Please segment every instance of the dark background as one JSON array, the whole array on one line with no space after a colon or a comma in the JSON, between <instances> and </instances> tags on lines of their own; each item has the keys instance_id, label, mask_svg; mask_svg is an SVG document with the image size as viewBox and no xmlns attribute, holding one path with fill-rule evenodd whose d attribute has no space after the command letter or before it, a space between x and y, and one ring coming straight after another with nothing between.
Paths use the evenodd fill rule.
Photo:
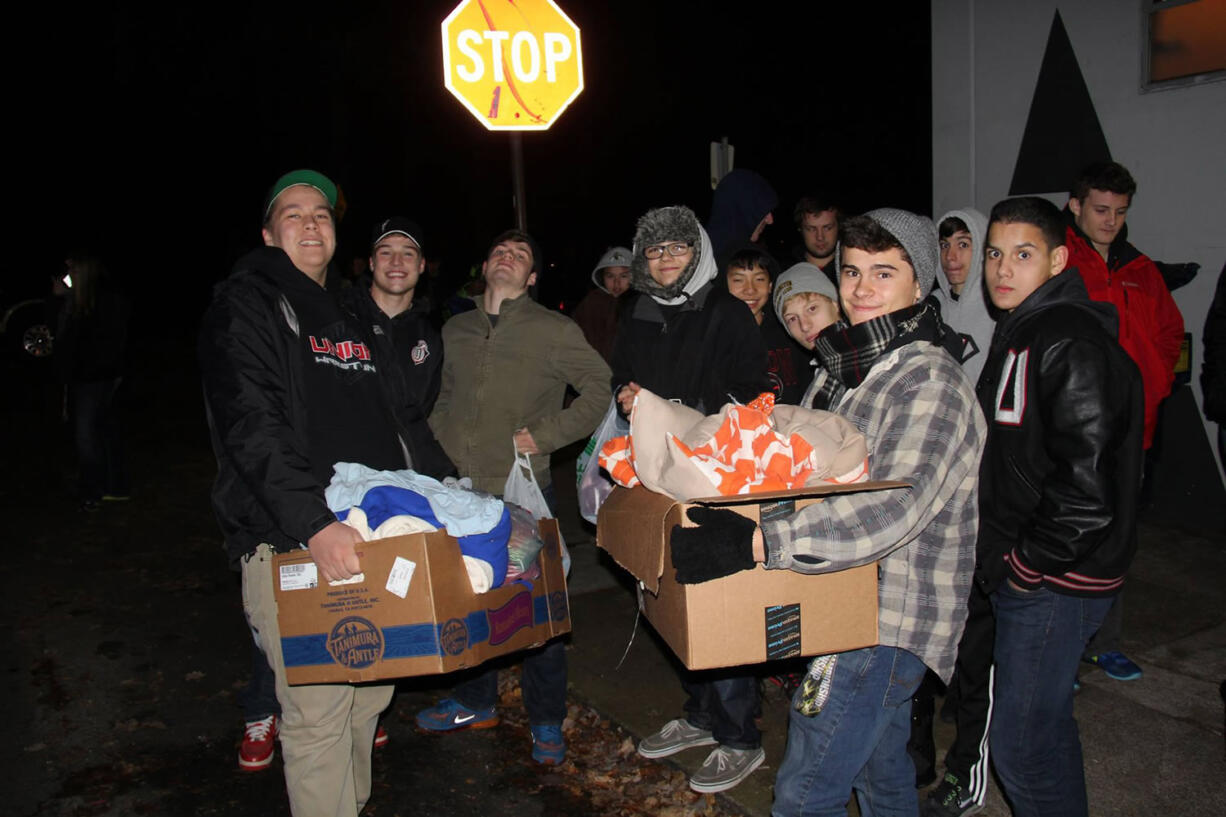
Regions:
<instances>
[{"instance_id":1,"label":"dark background","mask_svg":"<svg viewBox=\"0 0 1226 817\"><path fill-rule=\"evenodd\" d=\"M136 295L143 328L160 339L191 338L212 286L243 252L260 242L261 202L272 180L293 167L316 167L339 181L348 202L336 262L365 254L370 223L393 213L407 214L424 224L427 255L442 262L443 287L450 288L480 261L492 235L513 224L508 134L487 132L443 87L440 25L455 3L270 4L240 10L205 4L100 4L81 11L47 7L45 24L10 30L10 94L23 114L9 123L20 147L10 155L19 217L30 219L12 246L4 271L6 289L43 287L71 245L100 247L116 276ZM614 4L570 1L562 6L582 30L586 89L549 131L524 133L528 222L552 267L541 284L544 303L572 306L590 284L588 273L608 244L630 242L636 217L650 207L685 202L705 220L710 206L709 143L726 136L736 148L735 165L759 171L775 185L782 202L766 240L784 257L795 240L789 209L804 191L831 190L852 212L889 204L927 212L931 198L929 7L919 2L884 13L874 4L751 4L720 16L708 5L627 0Z\"/></svg>"}]
</instances>

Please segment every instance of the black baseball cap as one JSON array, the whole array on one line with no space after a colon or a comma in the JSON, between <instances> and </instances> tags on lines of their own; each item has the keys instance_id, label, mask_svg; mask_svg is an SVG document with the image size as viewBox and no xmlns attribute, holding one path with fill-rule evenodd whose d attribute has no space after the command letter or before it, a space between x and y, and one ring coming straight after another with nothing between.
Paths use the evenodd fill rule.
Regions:
<instances>
[{"instance_id":1,"label":"black baseball cap","mask_svg":"<svg viewBox=\"0 0 1226 817\"><path fill-rule=\"evenodd\" d=\"M424 254L424 248L422 238L423 233L419 225L410 219L400 216L393 216L375 224L372 230L371 245L372 250L381 241L389 235L397 234L405 236L415 243L420 251Z\"/></svg>"}]
</instances>

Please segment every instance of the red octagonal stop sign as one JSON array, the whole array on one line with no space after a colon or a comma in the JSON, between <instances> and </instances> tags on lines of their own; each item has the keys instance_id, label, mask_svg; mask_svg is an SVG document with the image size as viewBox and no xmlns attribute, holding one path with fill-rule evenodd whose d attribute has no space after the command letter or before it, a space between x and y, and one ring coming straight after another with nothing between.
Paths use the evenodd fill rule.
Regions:
<instances>
[{"instance_id":1,"label":"red octagonal stop sign","mask_svg":"<svg viewBox=\"0 0 1226 817\"><path fill-rule=\"evenodd\" d=\"M442 23L445 85L488 130L546 130L583 90L582 56L579 29L552 0L463 0Z\"/></svg>"}]
</instances>

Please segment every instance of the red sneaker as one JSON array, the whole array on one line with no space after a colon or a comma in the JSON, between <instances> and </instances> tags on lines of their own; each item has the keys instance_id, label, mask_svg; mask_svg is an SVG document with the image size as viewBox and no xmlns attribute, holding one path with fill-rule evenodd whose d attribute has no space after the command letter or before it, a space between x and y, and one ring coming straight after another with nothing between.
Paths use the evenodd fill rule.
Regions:
<instances>
[{"instance_id":1,"label":"red sneaker","mask_svg":"<svg viewBox=\"0 0 1226 817\"><path fill-rule=\"evenodd\" d=\"M271 715L263 719L246 723L243 739L240 747L238 763L240 771L253 772L263 770L271 764L275 751L275 744L279 729L279 718L275 715Z\"/></svg>"},{"instance_id":2,"label":"red sneaker","mask_svg":"<svg viewBox=\"0 0 1226 817\"><path fill-rule=\"evenodd\" d=\"M376 750L384 747L388 744L390 739L388 734L381 723L377 728L374 739L373 746Z\"/></svg>"}]
</instances>

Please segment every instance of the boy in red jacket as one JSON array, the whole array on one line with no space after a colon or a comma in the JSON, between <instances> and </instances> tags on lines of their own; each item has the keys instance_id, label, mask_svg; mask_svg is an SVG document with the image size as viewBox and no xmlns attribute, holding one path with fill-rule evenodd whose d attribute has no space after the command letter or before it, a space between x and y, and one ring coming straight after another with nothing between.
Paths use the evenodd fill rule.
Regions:
<instances>
[{"instance_id":1,"label":"boy in red jacket","mask_svg":"<svg viewBox=\"0 0 1226 817\"><path fill-rule=\"evenodd\" d=\"M1068 267L1078 269L1092 300L1114 304L1119 316L1119 342L1141 371L1144 395L1144 450L1150 450L1158 418L1158 406L1170 393L1184 333L1183 319L1155 263L1126 240L1125 221L1137 184L1127 169L1115 162L1099 162L1085 167L1070 192L1067 212L1066 242L1069 256ZM1099 666L1114 680L1133 680L1140 677L1143 670L1118 650L1123 608L1118 600L1087 650L1086 660Z\"/></svg>"}]
</instances>

